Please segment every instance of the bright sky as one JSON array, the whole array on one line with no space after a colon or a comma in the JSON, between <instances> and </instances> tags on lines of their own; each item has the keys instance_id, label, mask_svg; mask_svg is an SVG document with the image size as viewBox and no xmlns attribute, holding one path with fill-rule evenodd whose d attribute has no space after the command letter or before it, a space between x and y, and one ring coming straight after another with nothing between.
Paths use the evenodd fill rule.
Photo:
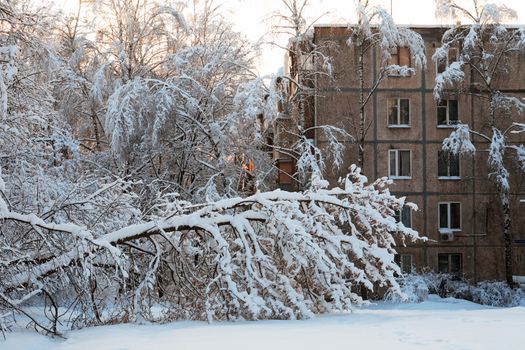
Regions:
<instances>
[{"instance_id":1,"label":"bright sky","mask_svg":"<svg viewBox=\"0 0 525 350\"><path fill-rule=\"evenodd\" d=\"M266 20L270 13L283 9L282 0L214 0L222 3L226 18L235 24L236 29L244 33L254 42L258 40L269 31L269 24ZM371 5L380 5L389 10L391 9L396 23L400 24L427 25L441 23L434 18L434 0L370 0ZM345 24L354 22L353 0L309 0L310 5L306 14L309 18L318 18L322 13L329 12L327 16L320 19L317 23L322 24L332 23ZM274 73L284 62L284 51L275 49L265 48L261 53L261 57L258 66L261 73L265 74ZM497 2L502 3L518 12L518 23L525 23L525 0L491 0L487 2ZM58 7L62 7L66 11L78 6L78 0L48 0ZM288 39L280 38L280 43L285 44ZM466 4L470 4L472 0L464 0ZM191 4L190 0L185 1Z\"/></svg>"},{"instance_id":2,"label":"bright sky","mask_svg":"<svg viewBox=\"0 0 525 350\"><path fill-rule=\"evenodd\" d=\"M239 30L247 34L254 41L258 40L268 29L268 23L262 23L267 14L283 8L281 0L224 0L225 4L233 7L237 6L237 15L232 19ZM435 19L434 12L435 4L434 0L370 0L370 4L382 6L388 10L392 10L394 20L399 24L427 25L443 23ZM326 11L330 13L315 23L322 24L335 23L340 24L355 23L353 0L309 0L311 5L306 15L311 18L316 18ZM259 65L260 72L264 74L274 73L283 64L284 51L266 48L262 53L261 61ZM491 0L487 1L502 3L518 12L518 23L525 23L525 0ZM466 4L472 4L471 0L465 0ZM286 43L286 38L282 43Z\"/></svg>"}]
</instances>

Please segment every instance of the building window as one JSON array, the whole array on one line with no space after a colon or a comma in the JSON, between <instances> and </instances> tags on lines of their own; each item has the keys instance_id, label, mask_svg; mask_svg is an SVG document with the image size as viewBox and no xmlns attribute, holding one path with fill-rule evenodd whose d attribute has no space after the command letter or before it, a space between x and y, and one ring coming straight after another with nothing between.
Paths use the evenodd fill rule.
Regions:
<instances>
[{"instance_id":1,"label":"building window","mask_svg":"<svg viewBox=\"0 0 525 350\"><path fill-rule=\"evenodd\" d=\"M438 126L446 126L453 125L457 124L458 120L458 104L457 100L443 100L437 104L437 108Z\"/></svg>"},{"instance_id":2,"label":"building window","mask_svg":"<svg viewBox=\"0 0 525 350\"><path fill-rule=\"evenodd\" d=\"M402 206L404 207L400 210L396 210L394 216L396 222L402 222L405 227L410 228L412 227L412 225L411 208L407 206Z\"/></svg>"},{"instance_id":3,"label":"building window","mask_svg":"<svg viewBox=\"0 0 525 350\"><path fill-rule=\"evenodd\" d=\"M459 253L454 253L452 254L446 253L444 254L438 254L438 269L439 273L443 273L459 275L462 271L462 255Z\"/></svg>"},{"instance_id":4,"label":"building window","mask_svg":"<svg viewBox=\"0 0 525 350\"><path fill-rule=\"evenodd\" d=\"M293 177L294 167L292 161L284 159L280 159L277 164L278 170L279 171L277 180L280 189L287 191L293 191Z\"/></svg>"},{"instance_id":5,"label":"building window","mask_svg":"<svg viewBox=\"0 0 525 350\"><path fill-rule=\"evenodd\" d=\"M460 176L460 170L459 155L455 155L451 153L446 151L440 150L438 153L438 179L458 179Z\"/></svg>"},{"instance_id":6,"label":"building window","mask_svg":"<svg viewBox=\"0 0 525 350\"><path fill-rule=\"evenodd\" d=\"M394 65L405 66L411 67L411 60L410 49L406 47L398 47L391 52L391 57L388 61L389 66L390 65Z\"/></svg>"},{"instance_id":7,"label":"building window","mask_svg":"<svg viewBox=\"0 0 525 350\"><path fill-rule=\"evenodd\" d=\"M411 179L411 150L395 150L389 150L389 166L388 173L390 178L400 178Z\"/></svg>"},{"instance_id":8,"label":"building window","mask_svg":"<svg viewBox=\"0 0 525 350\"><path fill-rule=\"evenodd\" d=\"M461 231L461 208L460 203L456 202L446 202L444 203L439 203L439 225L440 231L448 230L453 231Z\"/></svg>"},{"instance_id":9,"label":"building window","mask_svg":"<svg viewBox=\"0 0 525 350\"><path fill-rule=\"evenodd\" d=\"M437 74L440 74L444 72L452 63L456 61L458 56L458 52L457 48L449 48L446 58L438 61L437 63L436 61L436 70Z\"/></svg>"},{"instance_id":10,"label":"building window","mask_svg":"<svg viewBox=\"0 0 525 350\"><path fill-rule=\"evenodd\" d=\"M410 125L410 103L409 99L392 98L394 99L388 99L387 103L388 117L388 122L389 126L393 126L394 127L399 126L403 126L405 127Z\"/></svg>"},{"instance_id":11,"label":"building window","mask_svg":"<svg viewBox=\"0 0 525 350\"><path fill-rule=\"evenodd\" d=\"M396 254L394 259L396 264L400 267L401 272L404 274L409 274L413 271L412 255L408 254Z\"/></svg>"}]
</instances>

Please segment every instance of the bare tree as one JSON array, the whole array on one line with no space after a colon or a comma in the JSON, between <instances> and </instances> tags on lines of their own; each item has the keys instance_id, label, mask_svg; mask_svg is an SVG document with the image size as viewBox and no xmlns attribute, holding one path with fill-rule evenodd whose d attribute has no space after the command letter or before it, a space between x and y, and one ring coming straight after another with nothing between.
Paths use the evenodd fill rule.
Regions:
<instances>
[{"instance_id":1,"label":"bare tree","mask_svg":"<svg viewBox=\"0 0 525 350\"><path fill-rule=\"evenodd\" d=\"M148 319L164 321L176 319L210 319L305 318L321 312L346 309L362 300L355 293L355 283L372 289L376 283L400 292L394 276L400 270L394 263L394 235L416 239L417 233L395 221L393 214L406 203L388 193L389 179L380 179L370 185L355 166L339 188L330 189L322 177L323 158L318 148L309 144L304 129L294 150L301 173L310 172L308 190L301 192L270 191L246 195L235 185L241 180L247 158L256 163L256 172L270 172L271 164L264 147L264 116L276 116L275 103L281 99L278 88L267 89L264 78L254 76L251 69L252 49L245 39L233 30L210 1L197 2L186 23L173 8L159 7L146 0L100 0L98 9L115 15L98 41L78 27L79 15L71 20L53 21L45 12L31 13L13 3L0 3L0 54L4 63L0 70L1 129L0 152L0 330L4 331L8 314L25 313L37 331L58 336L66 316L59 312L61 305L71 311L70 327ZM87 135L82 128L93 120L81 113L87 110L103 120L89 127L95 135L95 147L79 147L79 139ZM28 302L40 303L48 316L46 323L24 312ZM159 317L152 312L152 305L164 305L166 313ZM77 114L86 118L81 122L68 124ZM275 88L279 79L293 80L288 75L273 78ZM104 126L106 146L101 132L95 131L95 126ZM340 131L325 126L324 131L334 134Z\"/></svg>"},{"instance_id":2,"label":"bare tree","mask_svg":"<svg viewBox=\"0 0 525 350\"><path fill-rule=\"evenodd\" d=\"M417 239L417 233L397 222L392 214L407 203L391 195L386 187L390 180L383 178L370 185L354 166L340 188L295 192L276 191L260 193L244 198L232 198L196 205L167 197L163 206L158 206L150 220L114 229L104 225L92 229L76 224L47 221L32 214L24 214L9 210L8 203L0 198L0 217L3 231L22 225L27 233L18 240L3 238L0 271L0 310L17 310L24 301L42 294L61 305L79 308L76 325L111 322L133 321L138 317L160 321L179 319L285 319L308 318L318 313L347 309L363 301L353 290L358 283L373 291L375 285L388 288L394 293L401 293L394 275L401 272L394 262L394 234L403 239ZM41 331L55 333L58 317L49 324L38 325ZM151 314L151 306L159 303L166 307L161 317ZM108 199L116 193L109 189L97 195ZM46 244L37 248L33 242L45 236Z\"/></svg>"},{"instance_id":3,"label":"bare tree","mask_svg":"<svg viewBox=\"0 0 525 350\"><path fill-rule=\"evenodd\" d=\"M512 248L510 195L511 183L510 174L505 159L514 159L518 164L517 168L524 169L524 147L519 140L510 140L512 133L519 130L518 122L525 112L525 103L522 99L504 90L504 79L508 79L512 60L522 59L519 55L525 53L525 29L521 27L507 27L501 23L516 18L516 13L504 5L486 4L474 0L471 7L464 7L455 0L437 1L438 15L451 16L459 21L463 20L470 24L461 24L451 27L443 36L442 45L432 57L437 63L445 61L450 56L456 60L443 72L437 76L434 91L435 98L439 101L452 92L468 95L485 107L479 113L488 112L488 124L477 123L476 129L467 124L460 124L443 143L443 149L456 154L463 153L470 154L487 152L490 171L487 176L497 189L502 216L501 226L505 248L505 276L508 284L513 286L512 275ZM450 55L451 49L459 50L457 58ZM471 141L478 139L480 144L477 149ZM473 116L478 120L484 120L484 114Z\"/></svg>"},{"instance_id":4,"label":"bare tree","mask_svg":"<svg viewBox=\"0 0 525 350\"><path fill-rule=\"evenodd\" d=\"M406 77L416 74L416 69L423 69L426 63L426 59L423 40L419 34L405 27L397 26L388 12L380 6L370 6L369 0L360 0L356 2L356 9L357 24L349 24L350 35L347 44L356 51L357 60L355 69L359 80L359 99L358 103L359 115L359 124L355 138L358 145L358 162L359 167L364 167L364 147L365 137L370 124L367 120L365 111L368 103L381 84L391 76ZM379 68L377 74L373 76L370 84L365 76L365 60L373 48L378 48L381 56ZM392 56L400 57L400 49L408 50L409 63L399 60L391 62ZM413 61L413 67L409 64Z\"/></svg>"},{"instance_id":5,"label":"bare tree","mask_svg":"<svg viewBox=\"0 0 525 350\"><path fill-rule=\"evenodd\" d=\"M270 91L269 95L279 97L282 111L274 120L269 113L265 114L275 126L275 142L274 147L281 157L291 158L295 166L292 174L286 174L293 177L299 188L306 188L311 185L314 178L323 179L325 167L325 160L331 158L335 167L339 167L343 163L341 159L345 141L352 138L347 132L340 128L330 125L316 125L314 119L315 98L319 95L319 88L317 82L322 76L332 80L332 65L331 58L327 53L334 43L328 42L320 44L314 43L313 38L314 25L325 13L312 20L308 20L305 13L309 5L308 0L282 0L284 11L272 13L273 27L273 34L287 36L289 40L287 46L280 46L274 42L272 44L280 47L285 50L287 57L285 71L274 80L270 90L279 91L275 94ZM320 149L315 143L315 133L325 135L329 142L329 147L325 150ZM276 103L271 98L268 103Z\"/></svg>"}]
</instances>

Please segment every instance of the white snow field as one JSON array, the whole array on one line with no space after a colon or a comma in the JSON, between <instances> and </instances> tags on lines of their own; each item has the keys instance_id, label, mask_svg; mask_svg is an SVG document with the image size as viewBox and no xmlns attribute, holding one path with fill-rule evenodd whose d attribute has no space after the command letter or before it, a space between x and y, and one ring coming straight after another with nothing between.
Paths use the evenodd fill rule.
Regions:
<instances>
[{"instance_id":1,"label":"white snow field","mask_svg":"<svg viewBox=\"0 0 525 350\"><path fill-rule=\"evenodd\" d=\"M325 316L303 321L262 321L229 323L179 322L163 325L121 325L97 327L68 332L66 340L51 339L29 331L19 331L7 334L7 341L0 341L0 350L181 350L225 349L229 350L328 349L425 349L478 350L482 349L501 350L525 350L525 307L497 308L478 305L470 302L450 298L444 299L431 295L428 301L417 304L390 304L381 302L349 313Z\"/></svg>"}]
</instances>

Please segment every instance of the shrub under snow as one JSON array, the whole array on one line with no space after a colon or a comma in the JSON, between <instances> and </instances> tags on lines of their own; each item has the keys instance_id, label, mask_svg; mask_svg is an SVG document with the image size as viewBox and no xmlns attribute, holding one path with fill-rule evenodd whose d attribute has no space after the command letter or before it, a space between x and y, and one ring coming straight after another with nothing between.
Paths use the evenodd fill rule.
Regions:
<instances>
[{"instance_id":1,"label":"shrub under snow","mask_svg":"<svg viewBox=\"0 0 525 350\"><path fill-rule=\"evenodd\" d=\"M398 294L388 294L385 299L396 302L420 302L426 300L429 294L437 294L443 297L450 297L472 301L479 304L494 306L516 306L522 304L525 299L525 294L520 288L512 289L505 282L497 281L488 281L480 282L476 285L471 284L454 276L429 272L421 274L411 274L398 278L402 293Z\"/></svg>"}]
</instances>

